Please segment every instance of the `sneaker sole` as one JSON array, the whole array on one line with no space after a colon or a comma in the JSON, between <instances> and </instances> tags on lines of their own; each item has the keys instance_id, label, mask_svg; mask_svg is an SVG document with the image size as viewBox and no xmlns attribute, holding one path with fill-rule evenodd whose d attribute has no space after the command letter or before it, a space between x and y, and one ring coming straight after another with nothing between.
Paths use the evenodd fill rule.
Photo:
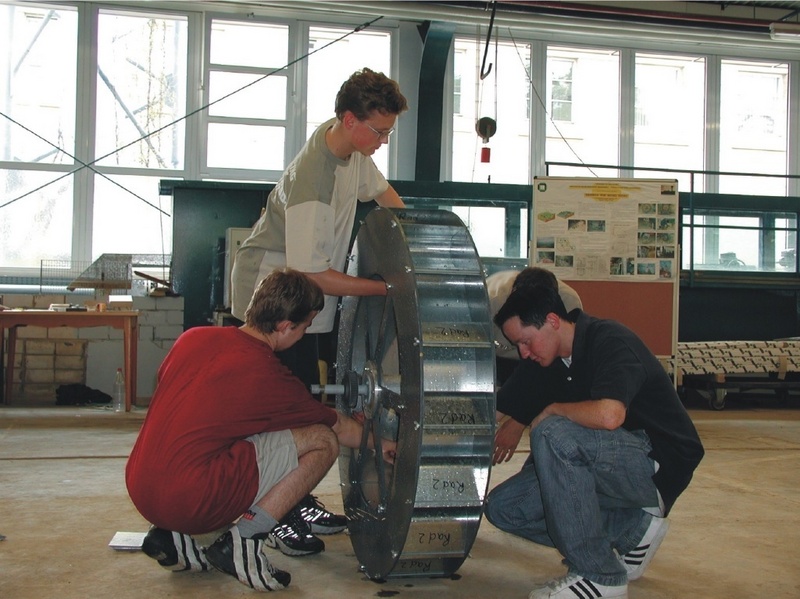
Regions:
<instances>
[{"instance_id":1,"label":"sneaker sole","mask_svg":"<svg viewBox=\"0 0 800 599\"><path fill-rule=\"evenodd\" d=\"M292 557L300 557L320 553L324 550L324 546L318 550L310 550L294 549L285 544L282 540L269 534L263 541L265 545L271 548L277 549L285 555Z\"/></svg>"},{"instance_id":2,"label":"sneaker sole","mask_svg":"<svg viewBox=\"0 0 800 599\"><path fill-rule=\"evenodd\" d=\"M310 529L312 534L319 535L331 535L340 533L347 529L347 525L333 527L329 526L323 526L314 524L309 522Z\"/></svg>"},{"instance_id":3,"label":"sneaker sole","mask_svg":"<svg viewBox=\"0 0 800 599\"><path fill-rule=\"evenodd\" d=\"M538 599L549 598L554 596L561 597L573 597L583 599L628 599L627 583L623 588L617 587L609 587L601 585L597 585L586 579L574 582L569 586L560 588L556 591L552 586L540 587L530 592L527 599Z\"/></svg>"},{"instance_id":4,"label":"sneaker sole","mask_svg":"<svg viewBox=\"0 0 800 599\"><path fill-rule=\"evenodd\" d=\"M207 551L207 558L212 567L219 571L231 576L249 588L259 591L274 591L284 589L290 584L291 576L288 572L276 569L270 565L266 555L257 543L243 543L237 532L236 539L229 535L229 543L221 547L217 545L220 541L215 542Z\"/></svg>"}]
</instances>

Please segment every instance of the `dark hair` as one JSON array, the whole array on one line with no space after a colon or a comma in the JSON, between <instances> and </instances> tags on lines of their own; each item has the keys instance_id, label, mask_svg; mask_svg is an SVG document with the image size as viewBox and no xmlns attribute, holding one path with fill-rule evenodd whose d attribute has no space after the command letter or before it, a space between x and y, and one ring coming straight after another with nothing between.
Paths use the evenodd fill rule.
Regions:
<instances>
[{"instance_id":1,"label":"dark hair","mask_svg":"<svg viewBox=\"0 0 800 599\"><path fill-rule=\"evenodd\" d=\"M531 287L521 287L513 290L506 301L494 317L494 322L501 330L504 323L515 316L520 318L521 323L525 326L535 326L538 330L545 322L548 314L554 313L563 320L569 320L568 314L556 289L543 285Z\"/></svg>"},{"instance_id":2,"label":"dark hair","mask_svg":"<svg viewBox=\"0 0 800 599\"><path fill-rule=\"evenodd\" d=\"M522 287L532 287L540 285L544 285L552 288L558 291L558 282L552 271L539 267L527 267L518 274L513 283L512 291Z\"/></svg>"},{"instance_id":3,"label":"dark hair","mask_svg":"<svg viewBox=\"0 0 800 599\"><path fill-rule=\"evenodd\" d=\"M295 324L302 323L313 313L322 310L324 303L324 296L320 287L301 272L288 268L274 270L259 283L245 313L245 323L250 327L264 334L273 332L279 322L287 320Z\"/></svg>"},{"instance_id":4,"label":"dark hair","mask_svg":"<svg viewBox=\"0 0 800 599\"><path fill-rule=\"evenodd\" d=\"M376 72L368 68L364 68L352 74L348 80L343 83L336 97L335 106L335 115L341 120L347 111L352 112L359 121L366 120L375 110L384 115L398 115L408 108L407 101L400 91L399 86L395 81L387 77L382 73Z\"/></svg>"}]
</instances>

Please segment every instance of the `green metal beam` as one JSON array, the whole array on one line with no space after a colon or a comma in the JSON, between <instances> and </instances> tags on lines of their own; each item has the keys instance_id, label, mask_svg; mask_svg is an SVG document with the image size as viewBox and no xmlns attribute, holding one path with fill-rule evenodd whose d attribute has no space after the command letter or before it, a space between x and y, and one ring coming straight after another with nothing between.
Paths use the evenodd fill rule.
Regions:
<instances>
[{"instance_id":1,"label":"green metal beam","mask_svg":"<svg viewBox=\"0 0 800 599\"><path fill-rule=\"evenodd\" d=\"M415 177L417 181L440 181L444 96L444 87L447 61L454 36L455 25L451 23L427 21L419 27L424 43L420 69Z\"/></svg>"}]
</instances>

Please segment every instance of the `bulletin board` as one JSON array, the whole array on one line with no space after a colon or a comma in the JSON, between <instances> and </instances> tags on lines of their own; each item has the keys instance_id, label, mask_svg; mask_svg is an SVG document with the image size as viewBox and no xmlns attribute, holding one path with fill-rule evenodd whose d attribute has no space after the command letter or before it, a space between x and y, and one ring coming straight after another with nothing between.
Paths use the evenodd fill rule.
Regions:
<instances>
[{"instance_id":1,"label":"bulletin board","mask_svg":"<svg viewBox=\"0 0 800 599\"><path fill-rule=\"evenodd\" d=\"M677 353L678 294L680 273L678 237L679 219L677 180L671 179L633 179L536 177L533 185L532 234L529 259L530 265L546 268L577 291L586 312L593 316L618 320L638 334L656 356L673 358Z\"/></svg>"}]
</instances>

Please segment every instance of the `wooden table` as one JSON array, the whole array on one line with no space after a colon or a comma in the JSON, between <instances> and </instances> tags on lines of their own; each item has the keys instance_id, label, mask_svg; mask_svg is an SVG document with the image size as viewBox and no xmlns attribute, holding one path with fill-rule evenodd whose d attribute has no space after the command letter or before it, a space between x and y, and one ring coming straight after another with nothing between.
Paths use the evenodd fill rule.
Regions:
<instances>
[{"instance_id":1,"label":"wooden table","mask_svg":"<svg viewBox=\"0 0 800 599\"><path fill-rule=\"evenodd\" d=\"M136 399L138 325L138 311L75 311L63 312L47 310L1 310L0 315L0 342L5 328L9 329L5 392L3 399L6 404L10 402L13 380L17 330L19 326L58 327L72 327L76 328L106 326L123 330L124 340L124 366L126 390L125 399L125 410L129 412Z\"/></svg>"}]
</instances>

